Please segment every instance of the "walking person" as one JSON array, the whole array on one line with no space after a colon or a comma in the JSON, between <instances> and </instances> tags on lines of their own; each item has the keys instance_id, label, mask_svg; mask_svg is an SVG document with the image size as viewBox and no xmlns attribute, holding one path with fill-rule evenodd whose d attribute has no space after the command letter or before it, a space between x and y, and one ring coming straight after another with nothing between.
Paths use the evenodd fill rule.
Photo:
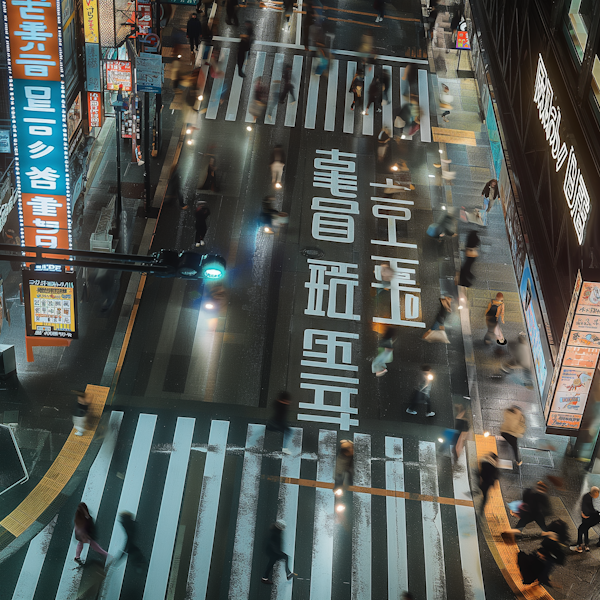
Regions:
<instances>
[{"instance_id":1,"label":"walking person","mask_svg":"<svg viewBox=\"0 0 600 600\"><path fill-rule=\"evenodd\" d=\"M271 527L269 531L269 535L266 547L266 552L269 560L266 568L261 580L265 584L274 584L270 577L275 563L279 560L284 560L284 562L287 578L289 580L295 575L289 568L289 556L282 551L282 533L286 525L283 520L277 520Z\"/></svg>"},{"instance_id":2,"label":"walking person","mask_svg":"<svg viewBox=\"0 0 600 600\"><path fill-rule=\"evenodd\" d=\"M282 145L277 144L274 148L271 154L271 160L270 164L272 179L272 185L278 189L282 187L282 178L286 160Z\"/></svg>"},{"instance_id":3,"label":"walking person","mask_svg":"<svg viewBox=\"0 0 600 600\"><path fill-rule=\"evenodd\" d=\"M365 115L369 116L369 108L373 103L376 112L381 112L381 96L382 92L380 78L376 74L373 79L369 87L368 93L368 97L366 106Z\"/></svg>"},{"instance_id":4,"label":"walking person","mask_svg":"<svg viewBox=\"0 0 600 600\"><path fill-rule=\"evenodd\" d=\"M282 86L279 99L279 103L282 104L286 101L288 94L290 94L292 98L292 103L296 102L296 97L294 93L295 88L292 82L292 67L287 64L283 71L282 76Z\"/></svg>"},{"instance_id":5,"label":"walking person","mask_svg":"<svg viewBox=\"0 0 600 600\"><path fill-rule=\"evenodd\" d=\"M496 179L492 179L486 183L482 191L483 201L483 225L487 227L488 214L492 207L494 202L499 196L498 183Z\"/></svg>"},{"instance_id":6,"label":"walking person","mask_svg":"<svg viewBox=\"0 0 600 600\"><path fill-rule=\"evenodd\" d=\"M250 36L246 33L242 33L240 37L240 41L238 45L237 59L238 75L243 78L245 75L243 71L244 64L251 47L251 41Z\"/></svg>"},{"instance_id":7,"label":"walking person","mask_svg":"<svg viewBox=\"0 0 600 600\"><path fill-rule=\"evenodd\" d=\"M207 61L212 43L213 36L211 24L209 21L208 15L203 17L201 24L201 37L204 44L204 48L203 53L202 60Z\"/></svg>"},{"instance_id":8,"label":"walking person","mask_svg":"<svg viewBox=\"0 0 600 600\"><path fill-rule=\"evenodd\" d=\"M426 416L431 417L435 416L435 412L432 409L430 397L434 376L429 365L424 365L421 367L420 380L413 392L411 396L410 404L406 411L408 414L417 415L417 404L426 404Z\"/></svg>"},{"instance_id":9,"label":"walking person","mask_svg":"<svg viewBox=\"0 0 600 600\"><path fill-rule=\"evenodd\" d=\"M434 322L432 326L422 337L422 339L430 343L435 342L450 343L445 332L445 320L452 311L452 296L446 295L439 298L440 306Z\"/></svg>"},{"instance_id":10,"label":"walking person","mask_svg":"<svg viewBox=\"0 0 600 600\"><path fill-rule=\"evenodd\" d=\"M445 452L446 448L451 448L452 455L457 461L461 453L469 430L469 423L466 416L466 410L462 404L457 404L454 408L456 412L453 429L447 429L444 433L443 442L438 449L438 452L443 453Z\"/></svg>"},{"instance_id":11,"label":"walking person","mask_svg":"<svg viewBox=\"0 0 600 600\"><path fill-rule=\"evenodd\" d=\"M393 349L395 329L390 326L388 326L378 344L378 355L372 362L372 372L378 377L385 375L388 371L385 365L393 361Z\"/></svg>"},{"instance_id":12,"label":"walking person","mask_svg":"<svg viewBox=\"0 0 600 600\"><path fill-rule=\"evenodd\" d=\"M81 502L78 506L76 511L74 520L75 532L75 538L78 542L76 549L76 554L74 560L80 565L84 564L80 557L84 544L89 544L92 549L106 558L108 557L108 553L93 539L95 536L95 527L94 522L85 503Z\"/></svg>"},{"instance_id":13,"label":"walking person","mask_svg":"<svg viewBox=\"0 0 600 600\"><path fill-rule=\"evenodd\" d=\"M494 453L490 453L484 456L480 464L479 486L482 494L482 501L479 512L480 516L484 516L484 511L488 496L489 489L494 486L499 477L499 472L497 464L498 456Z\"/></svg>"},{"instance_id":14,"label":"walking person","mask_svg":"<svg viewBox=\"0 0 600 600\"><path fill-rule=\"evenodd\" d=\"M76 391L77 401L72 418L76 436L83 436L87 429L88 409L92 399L83 391Z\"/></svg>"},{"instance_id":15,"label":"walking person","mask_svg":"<svg viewBox=\"0 0 600 600\"><path fill-rule=\"evenodd\" d=\"M518 466L522 465L522 461L519 453L518 444L518 438L522 438L526 430L526 419L520 407L514 405L504 410L503 415L503 421L500 428L501 435L511 447L515 457L515 461Z\"/></svg>"},{"instance_id":16,"label":"walking person","mask_svg":"<svg viewBox=\"0 0 600 600\"><path fill-rule=\"evenodd\" d=\"M237 14L238 8L238 0L226 0L226 24L235 26L239 28L239 22Z\"/></svg>"},{"instance_id":17,"label":"walking person","mask_svg":"<svg viewBox=\"0 0 600 600\"><path fill-rule=\"evenodd\" d=\"M377 12L378 13L375 21L376 23L380 22L384 20L385 12L385 0L374 0L374 5L373 3L374 8Z\"/></svg>"},{"instance_id":18,"label":"walking person","mask_svg":"<svg viewBox=\"0 0 600 600\"><path fill-rule=\"evenodd\" d=\"M449 87L445 84L442 84L442 93L440 96L440 101L439 105L441 110L443 111L441 117L445 122L449 122L448 116L453 107L452 108L451 102L453 101L453 97L450 93Z\"/></svg>"},{"instance_id":19,"label":"walking person","mask_svg":"<svg viewBox=\"0 0 600 600\"><path fill-rule=\"evenodd\" d=\"M334 494L339 496L343 494L344 489L345 489L352 484L354 471L353 467L354 455L354 445L352 441L344 439L340 441L339 449L336 460L334 484Z\"/></svg>"},{"instance_id":20,"label":"walking person","mask_svg":"<svg viewBox=\"0 0 600 600\"><path fill-rule=\"evenodd\" d=\"M210 215L210 210L207 203L202 201L197 204L195 215L195 248L205 245L204 239L207 232L208 225L207 221Z\"/></svg>"},{"instance_id":21,"label":"walking person","mask_svg":"<svg viewBox=\"0 0 600 600\"><path fill-rule=\"evenodd\" d=\"M584 551L589 552L589 529L600 522L600 513L594 508L593 500L598 498L600 494L600 489L594 485L587 494L583 495L581 502L581 512L582 522L578 529L578 536L576 545L570 547L571 550L580 553ZM597 545L600 545L599 541Z\"/></svg>"},{"instance_id":22,"label":"walking person","mask_svg":"<svg viewBox=\"0 0 600 600\"><path fill-rule=\"evenodd\" d=\"M534 487L526 489L523 494L522 503L518 514L519 520L515 527L510 532L518 534L522 533L522 529L530 523L535 521L542 530L546 531L545 517L550 515L550 504L547 493L547 487L544 482L538 481Z\"/></svg>"},{"instance_id":23,"label":"walking person","mask_svg":"<svg viewBox=\"0 0 600 600\"><path fill-rule=\"evenodd\" d=\"M217 170L216 164L216 160L214 156L210 156L209 161L207 167L207 173L206 178L203 184L200 189L208 191L217 192L216 170Z\"/></svg>"},{"instance_id":24,"label":"walking person","mask_svg":"<svg viewBox=\"0 0 600 600\"><path fill-rule=\"evenodd\" d=\"M147 567L147 562L138 544L138 530L136 522L132 512L124 511L119 514L119 520L125 533L126 539L124 547L121 555L115 563L120 562L125 555L128 556L130 564L134 565L137 572L141 572L146 565Z\"/></svg>"},{"instance_id":25,"label":"walking person","mask_svg":"<svg viewBox=\"0 0 600 600\"><path fill-rule=\"evenodd\" d=\"M196 12L193 12L190 16L187 22L186 34L190 44L190 48L191 52L195 52L199 48L200 44L200 40L202 32L202 26L199 20L198 20Z\"/></svg>"},{"instance_id":26,"label":"walking person","mask_svg":"<svg viewBox=\"0 0 600 600\"><path fill-rule=\"evenodd\" d=\"M526 333L520 332L517 339L517 343L511 358L500 367L503 372L508 374L517 369L521 369L523 373L524 385L528 387L533 387L532 371L532 359Z\"/></svg>"},{"instance_id":27,"label":"walking person","mask_svg":"<svg viewBox=\"0 0 600 600\"><path fill-rule=\"evenodd\" d=\"M478 255L478 248L480 245L480 239L476 231L472 229L467 236L465 247L465 259L461 267L459 278L459 285L466 287L471 287L475 278L471 270L474 263Z\"/></svg>"},{"instance_id":28,"label":"walking person","mask_svg":"<svg viewBox=\"0 0 600 600\"><path fill-rule=\"evenodd\" d=\"M350 88L348 92L353 94L353 101L351 105L351 110L354 110L356 104L360 103L364 94L364 79L362 71L358 70L355 74L351 83Z\"/></svg>"},{"instance_id":29,"label":"walking person","mask_svg":"<svg viewBox=\"0 0 600 600\"><path fill-rule=\"evenodd\" d=\"M290 407L291 395L286 391L280 391L273 405L273 414L267 425L267 429L272 430L279 431L284 434L283 445L283 451L286 455L291 453L286 446L286 437L290 430L290 428L287 423L287 417Z\"/></svg>"},{"instance_id":30,"label":"walking person","mask_svg":"<svg viewBox=\"0 0 600 600\"><path fill-rule=\"evenodd\" d=\"M484 342L489 345L495 339L497 344L503 346L507 343L500 327L500 323L504 323L504 297L502 292L498 292L494 300L490 301L486 310L485 317L486 321L487 331L484 337Z\"/></svg>"}]
</instances>

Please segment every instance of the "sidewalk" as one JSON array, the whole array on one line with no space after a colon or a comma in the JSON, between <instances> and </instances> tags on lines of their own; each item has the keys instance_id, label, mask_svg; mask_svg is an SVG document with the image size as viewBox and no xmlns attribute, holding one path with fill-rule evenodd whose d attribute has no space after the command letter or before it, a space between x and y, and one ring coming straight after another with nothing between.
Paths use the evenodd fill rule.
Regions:
<instances>
[{"instance_id":1,"label":"sidewalk","mask_svg":"<svg viewBox=\"0 0 600 600\"><path fill-rule=\"evenodd\" d=\"M546 435L541 401L537 389L528 389L517 374L506 375L499 369L506 356L506 350L494 345L486 346L483 341L485 330L485 311L488 303L499 290L505 294L506 324L502 329L508 341L508 351L516 342L519 332L526 331L500 200L490 211L487 228L460 222L459 229L460 258L455 255L455 265L458 270L464 257L464 241L469 230L476 229L481 240L480 252L473 268L475 283L465 291L469 306L461 312L461 317L473 416L474 434L487 432L496 437L499 458L510 460L513 453L500 435L503 410L515 404L521 407L527 418L527 432L520 442L523 464L501 472L500 486L504 504L522 498L523 491L541 479L549 485L552 509L552 518L561 518L568 524L572 544L576 538L580 517L580 497L591 485L600 485L600 476L588 474L583 463L567 456L569 437ZM437 71L437 85L433 77L437 107L442 82L449 86L453 101L448 124L442 121L438 114L438 127L474 132L477 145L445 144L445 157L452 161L448 168L457 175L444 189L447 204L471 210L482 207L481 191L488 180L495 177L486 125L481 121L475 81L468 78L456 78L457 52L440 49L430 52L430 59ZM597 598L594 586L590 585L596 578L600 569L600 548L596 548L597 534L590 531L591 553L575 554L566 549L567 558L564 566L556 566L552 574L553 588L549 588L550 596L529 586L527 597L579 598ZM519 549L530 553L538 548L542 539L540 529L534 523L526 528L523 537L517 540ZM490 534L501 520L488 511L488 523L480 523L488 544L494 543ZM561 489L552 486L547 478L551 475L560 478L565 484ZM469 59L462 54L460 71L468 69ZM470 449L471 470L476 470L475 455ZM472 472L472 489L477 491L477 479ZM512 527L516 524L516 519L508 515Z\"/></svg>"}]
</instances>

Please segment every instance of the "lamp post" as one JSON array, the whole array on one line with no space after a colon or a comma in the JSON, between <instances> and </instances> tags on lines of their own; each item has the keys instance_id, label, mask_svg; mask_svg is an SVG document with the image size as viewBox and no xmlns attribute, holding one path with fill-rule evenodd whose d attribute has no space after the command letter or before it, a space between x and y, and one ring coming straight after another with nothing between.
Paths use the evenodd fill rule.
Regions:
<instances>
[{"instance_id":1,"label":"lamp post","mask_svg":"<svg viewBox=\"0 0 600 600\"><path fill-rule=\"evenodd\" d=\"M123 105L122 86L120 86L117 96L117 101L112 103L116 114L116 155L117 189L116 214L117 227L120 228L122 209L121 184L121 156L120 143L122 115Z\"/></svg>"}]
</instances>

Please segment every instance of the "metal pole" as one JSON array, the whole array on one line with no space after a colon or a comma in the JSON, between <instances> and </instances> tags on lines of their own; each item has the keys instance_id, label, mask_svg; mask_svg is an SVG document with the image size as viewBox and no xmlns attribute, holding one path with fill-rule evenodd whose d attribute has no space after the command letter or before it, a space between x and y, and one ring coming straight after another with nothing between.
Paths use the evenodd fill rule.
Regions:
<instances>
[{"instance_id":1,"label":"metal pole","mask_svg":"<svg viewBox=\"0 0 600 600\"><path fill-rule=\"evenodd\" d=\"M150 168L150 109L149 102L150 104L149 92L145 91L144 94L144 150L143 155L145 170L144 174L145 180L145 189L146 193L145 202L145 213L148 218L151 205L151 191Z\"/></svg>"},{"instance_id":2,"label":"metal pole","mask_svg":"<svg viewBox=\"0 0 600 600\"><path fill-rule=\"evenodd\" d=\"M116 151L117 173L117 195L116 210L117 228L120 233L120 228L122 208L121 183L121 150L120 146L121 140L121 108L117 106L116 113L117 111L116 128Z\"/></svg>"}]
</instances>

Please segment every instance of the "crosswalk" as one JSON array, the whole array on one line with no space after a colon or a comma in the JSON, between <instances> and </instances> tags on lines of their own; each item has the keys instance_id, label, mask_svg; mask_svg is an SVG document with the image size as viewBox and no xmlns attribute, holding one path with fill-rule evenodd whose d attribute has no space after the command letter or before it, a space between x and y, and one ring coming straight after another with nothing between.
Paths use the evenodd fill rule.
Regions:
<instances>
[{"instance_id":1,"label":"crosswalk","mask_svg":"<svg viewBox=\"0 0 600 600\"><path fill-rule=\"evenodd\" d=\"M281 435L257 423L231 423L225 420L200 421L190 417L178 417L175 424L154 414L127 415L113 410L101 446L80 496L73 498L73 503L84 501L97 521L100 545L107 544L112 559L98 597L108 600L130 597L132 588L145 600L227 598L231 600L247 600L265 592L259 579L266 564L263 540L268 524L279 518L286 523L282 547L298 577L288 582L282 562L275 564L270 600L353 598L359 600L384 597L397 599L403 590L421 586L428 600L446 600L459 595L467 600L485 600L474 511L471 501L464 453L449 478L438 469L435 443L355 432L354 485L360 489L346 493L347 517L340 519L332 489L339 432L321 428L316 439L302 428L292 427L281 444ZM20 600L37 598L76 599L85 570L74 563L76 541L72 532L73 513L65 509L19 554L19 574L4 597ZM138 543L149 564L144 578L128 564L127 554L121 555L126 539L118 515L125 510L133 514L143 532ZM460 565L461 575L449 573L448 554L452 554L452 565ZM387 574L387 590L381 591L381 567ZM93 556L86 545L80 558L90 560ZM415 524L420 519L421 536L414 536ZM348 581L339 582L340 571L348 572Z\"/></svg>"},{"instance_id":2,"label":"crosswalk","mask_svg":"<svg viewBox=\"0 0 600 600\"><path fill-rule=\"evenodd\" d=\"M376 72L385 72L389 77L391 89L381 113L376 113L374 105L370 107L368 115L351 109L353 96L349 91L353 78L360 64L354 60L330 59L327 75L316 75L317 58L294 54L291 63L291 81L294 87L294 97L289 93L285 104L279 104L284 64L291 59L283 53L268 54L264 51L253 52L246 62L244 79L238 73L235 49L223 48L219 54L219 70L225 73L224 77L216 78L206 77L204 87L201 91L204 99L197 119L235 121L290 127L302 126L308 130L321 129L332 132L338 130L347 134L377 135L383 126L394 132L394 111L402 106L406 100L400 95L400 81L405 72L403 67L384 65L380 67L372 64L366 66L364 77L364 91L365 101L371 83ZM408 126L403 132L396 129L395 133L405 135L405 139L431 142L429 79L427 70L419 68L417 93L421 115L419 131L411 137L407 136ZM269 98L264 114L256 119L251 113L252 91L259 77L268 84ZM209 66L200 60L198 65L207 75ZM304 90L308 88L304 99Z\"/></svg>"}]
</instances>

